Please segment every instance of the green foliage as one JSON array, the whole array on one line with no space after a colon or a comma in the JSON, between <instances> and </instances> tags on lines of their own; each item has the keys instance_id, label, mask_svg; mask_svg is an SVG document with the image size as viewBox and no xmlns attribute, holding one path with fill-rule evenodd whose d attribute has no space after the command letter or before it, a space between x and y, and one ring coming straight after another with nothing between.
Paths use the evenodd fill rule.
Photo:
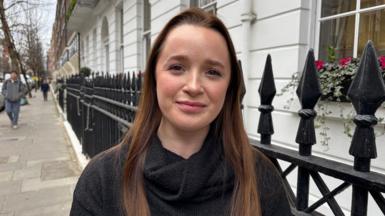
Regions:
<instances>
[{"instance_id":1,"label":"green foliage","mask_svg":"<svg viewBox=\"0 0 385 216\"><path fill-rule=\"evenodd\" d=\"M319 74L319 78L322 92L321 100L326 101L317 104L317 108L318 114L315 120L315 127L319 129L320 141L321 145L326 147L328 150L328 143L331 138L327 133L330 129L326 123L327 118L331 116L334 113L339 111L329 109L327 101L342 102L351 102L347 96L347 92L359 66L359 59L349 57L343 58L336 62L335 56L335 51L333 47L328 47L328 62L326 63L321 60L314 61ZM287 103L284 107L284 109L289 109L296 96L295 93L300 77L298 72L293 74L289 83L282 88L280 93L276 96L281 96L289 92L289 99L286 100ZM340 108L339 117L342 119L344 127L344 132L348 137L352 137L353 133L352 129L354 124L353 120L355 113L353 109L348 113L344 112L344 107L340 104L338 104ZM383 78L385 77L385 56L380 56L378 59ZM385 127L384 130L376 135L381 135L385 134ZM382 122L384 119L380 118L378 122Z\"/></svg>"},{"instance_id":2,"label":"green foliage","mask_svg":"<svg viewBox=\"0 0 385 216\"><path fill-rule=\"evenodd\" d=\"M68 21L70 17L71 16L74 9L77 3L77 0L71 0L69 7L66 14L66 21Z\"/></svg>"},{"instance_id":3,"label":"green foliage","mask_svg":"<svg viewBox=\"0 0 385 216\"><path fill-rule=\"evenodd\" d=\"M79 72L80 75L84 77L86 77L90 76L91 72L91 69L87 67L82 67Z\"/></svg>"},{"instance_id":4,"label":"green foliage","mask_svg":"<svg viewBox=\"0 0 385 216\"><path fill-rule=\"evenodd\" d=\"M346 95L349 87L356 72L359 63L359 59L350 59L349 63L344 64L330 63L326 63L321 67L318 68L319 75L322 93L321 100L336 101L341 102L348 102L349 100Z\"/></svg>"},{"instance_id":5,"label":"green foliage","mask_svg":"<svg viewBox=\"0 0 385 216\"><path fill-rule=\"evenodd\" d=\"M328 54L327 61L331 63L335 62L336 60L336 55L335 48L333 46L329 46L328 49Z\"/></svg>"}]
</instances>

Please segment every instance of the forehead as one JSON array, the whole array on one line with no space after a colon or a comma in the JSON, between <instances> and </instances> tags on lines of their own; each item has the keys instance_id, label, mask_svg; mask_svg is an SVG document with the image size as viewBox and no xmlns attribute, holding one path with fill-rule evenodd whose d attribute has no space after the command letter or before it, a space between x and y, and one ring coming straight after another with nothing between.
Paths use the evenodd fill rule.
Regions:
<instances>
[{"instance_id":1,"label":"forehead","mask_svg":"<svg viewBox=\"0 0 385 216\"><path fill-rule=\"evenodd\" d=\"M168 34L162 46L161 53L164 51L167 52L167 51L176 52L178 51L183 52L187 50L192 51L200 51L205 50L205 52L201 52L200 55L209 54L214 54L219 57L223 57L229 60L229 53L226 41L224 37L220 33L213 29L196 25L188 24L183 24L171 30Z\"/></svg>"}]
</instances>

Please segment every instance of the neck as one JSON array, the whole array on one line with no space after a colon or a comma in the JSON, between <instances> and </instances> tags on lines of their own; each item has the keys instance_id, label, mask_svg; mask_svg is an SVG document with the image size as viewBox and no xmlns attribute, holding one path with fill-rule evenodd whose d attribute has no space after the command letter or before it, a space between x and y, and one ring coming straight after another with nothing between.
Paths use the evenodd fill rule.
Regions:
<instances>
[{"instance_id":1,"label":"neck","mask_svg":"<svg viewBox=\"0 0 385 216\"><path fill-rule=\"evenodd\" d=\"M209 126L198 130L190 131L181 130L174 127L162 120L158 129L157 134L164 148L184 158L184 159L188 159L192 155L200 150L207 135L209 130Z\"/></svg>"}]
</instances>

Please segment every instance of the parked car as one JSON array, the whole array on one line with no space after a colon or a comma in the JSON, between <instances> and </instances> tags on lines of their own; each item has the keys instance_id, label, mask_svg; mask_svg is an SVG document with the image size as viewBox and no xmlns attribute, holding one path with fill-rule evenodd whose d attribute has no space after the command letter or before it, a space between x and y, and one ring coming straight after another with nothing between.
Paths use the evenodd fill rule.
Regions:
<instances>
[{"instance_id":1,"label":"parked car","mask_svg":"<svg viewBox=\"0 0 385 216\"><path fill-rule=\"evenodd\" d=\"M35 81L28 75L26 75L27 80L30 88L34 88L35 86ZM21 82L25 85L26 85L26 82L23 75L21 73L20 78Z\"/></svg>"}]
</instances>

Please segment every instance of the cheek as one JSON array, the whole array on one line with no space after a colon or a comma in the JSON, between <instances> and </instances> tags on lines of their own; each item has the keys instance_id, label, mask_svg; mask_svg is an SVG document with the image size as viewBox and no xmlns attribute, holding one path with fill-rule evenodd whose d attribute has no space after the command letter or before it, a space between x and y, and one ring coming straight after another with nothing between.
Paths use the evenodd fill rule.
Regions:
<instances>
[{"instance_id":1,"label":"cheek","mask_svg":"<svg viewBox=\"0 0 385 216\"><path fill-rule=\"evenodd\" d=\"M225 98L226 96L228 85L226 82L225 84L214 86L211 87L209 91L210 92L209 94L211 99L215 104L219 110L221 109L224 103Z\"/></svg>"},{"instance_id":2,"label":"cheek","mask_svg":"<svg viewBox=\"0 0 385 216\"><path fill-rule=\"evenodd\" d=\"M156 89L159 103L163 103L166 98L164 97L171 97L175 95L178 90L178 85L175 79L174 79L170 76L168 76L164 74L158 74L156 82Z\"/></svg>"}]
</instances>

